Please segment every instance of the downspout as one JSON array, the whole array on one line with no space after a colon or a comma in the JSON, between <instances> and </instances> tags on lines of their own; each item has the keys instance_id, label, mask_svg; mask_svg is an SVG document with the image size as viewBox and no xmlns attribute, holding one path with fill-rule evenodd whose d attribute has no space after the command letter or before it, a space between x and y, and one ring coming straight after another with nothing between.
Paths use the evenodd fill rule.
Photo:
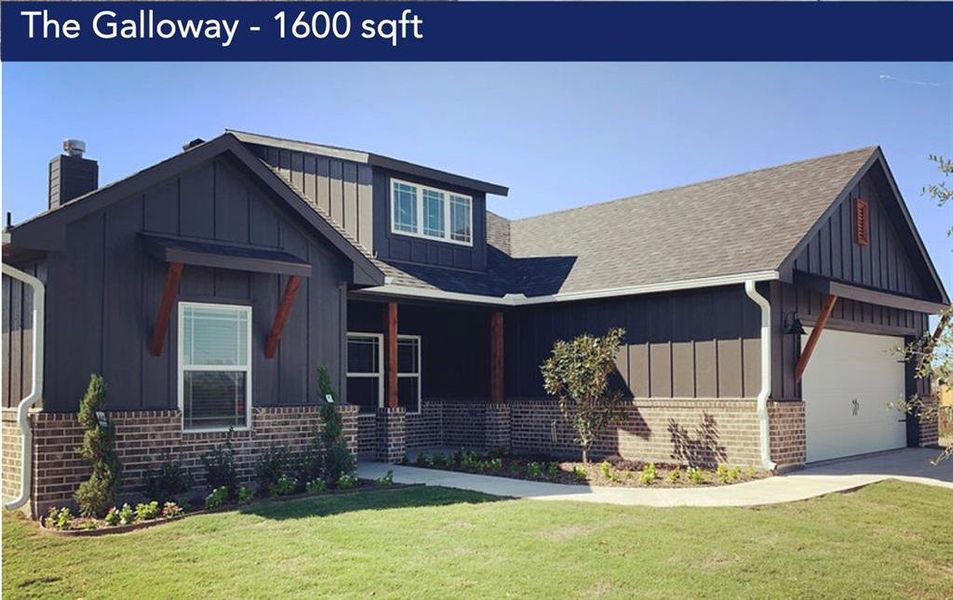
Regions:
<instances>
[{"instance_id":1,"label":"downspout","mask_svg":"<svg viewBox=\"0 0 953 600\"><path fill-rule=\"evenodd\" d=\"M761 356L761 388L756 400L760 434L760 454L763 467L770 471L775 471L776 465L771 459L769 419L767 404L771 391L772 380L771 367L771 314L769 301L757 291L755 281L749 279L745 284L745 291L749 298L759 305L761 309L761 330L760 334Z\"/></svg>"},{"instance_id":2,"label":"downspout","mask_svg":"<svg viewBox=\"0 0 953 600\"><path fill-rule=\"evenodd\" d=\"M2 264L2 273L29 285L33 290L32 326L34 339L32 355L32 378L30 394L21 400L17 407L17 420L21 433L21 471L19 496L5 505L7 509L15 510L26 504L30 496L32 465L32 432L29 422L29 410L40 397L43 389L44 341L44 310L45 288L43 283L37 278L6 264Z\"/></svg>"}]
</instances>

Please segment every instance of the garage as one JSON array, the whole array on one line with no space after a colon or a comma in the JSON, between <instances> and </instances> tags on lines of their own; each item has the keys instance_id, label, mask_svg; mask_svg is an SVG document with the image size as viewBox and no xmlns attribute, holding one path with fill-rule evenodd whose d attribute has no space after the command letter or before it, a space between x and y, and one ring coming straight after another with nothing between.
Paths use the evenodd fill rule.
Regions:
<instances>
[{"instance_id":1,"label":"garage","mask_svg":"<svg viewBox=\"0 0 953 600\"><path fill-rule=\"evenodd\" d=\"M805 402L807 462L812 462L903 447L907 441L905 415L892 406L905 395L905 366L894 349L904 344L904 338L848 332L827 329L822 332L802 378L802 397ZM810 330L802 337L802 347L806 344Z\"/></svg>"}]
</instances>

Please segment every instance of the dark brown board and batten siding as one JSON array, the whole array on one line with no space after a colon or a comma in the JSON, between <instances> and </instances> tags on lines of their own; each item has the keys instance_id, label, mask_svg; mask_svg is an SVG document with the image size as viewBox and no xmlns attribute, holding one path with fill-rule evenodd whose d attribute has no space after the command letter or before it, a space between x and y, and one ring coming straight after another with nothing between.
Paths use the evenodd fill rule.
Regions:
<instances>
[{"instance_id":1,"label":"dark brown board and batten siding","mask_svg":"<svg viewBox=\"0 0 953 600\"><path fill-rule=\"evenodd\" d=\"M815 291L781 282L772 282L770 297L772 308L772 363L774 367L772 382L772 398L780 400L801 399L800 386L795 382L794 370L799 356L801 340L799 335L786 333L785 328L795 313L806 328L814 325L825 301L824 295ZM923 313L864 303L845 298L838 298L825 328L838 330L908 338L920 335L929 328L929 316Z\"/></svg>"},{"instance_id":2,"label":"dark brown board and batten siding","mask_svg":"<svg viewBox=\"0 0 953 600\"><path fill-rule=\"evenodd\" d=\"M638 398L749 398L758 395L760 383L760 311L745 294L741 286L724 287L520 308L505 313L505 366L506 394L511 397L538 397L544 395L539 367L549 355L556 339L568 340L582 333L602 334L611 327L623 327L627 331L623 350L619 357L616 383L627 396Z\"/></svg>"},{"instance_id":3,"label":"dark brown board and batten siding","mask_svg":"<svg viewBox=\"0 0 953 600\"><path fill-rule=\"evenodd\" d=\"M2 308L3 406L14 407L31 392L32 375L33 329L32 323L33 297L33 288L5 275L2 278ZM17 268L44 281L46 277L45 261L35 261L24 264L17 264ZM35 406L42 407L42 400Z\"/></svg>"},{"instance_id":4,"label":"dark brown board and batten siding","mask_svg":"<svg viewBox=\"0 0 953 600\"><path fill-rule=\"evenodd\" d=\"M800 271L906 296L926 298L930 276L922 264L911 236L906 231L901 235L896 226L903 221L879 165L875 165L819 225L818 229L799 253L794 262L794 269ZM869 243L865 245L856 243L854 230L855 202L859 197L867 202L869 222Z\"/></svg>"},{"instance_id":5,"label":"dark brown board and batten siding","mask_svg":"<svg viewBox=\"0 0 953 600\"><path fill-rule=\"evenodd\" d=\"M251 145L252 150L309 199L341 226L356 240L370 251L374 251L372 192L372 168L365 164L298 151L277 148L269 146Z\"/></svg>"},{"instance_id":6,"label":"dark brown board and batten siding","mask_svg":"<svg viewBox=\"0 0 953 600\"><path fill-rule=\"evenodd\" d=\"M486 201L484 193L406 175L376 167L373 174L374 204L374 247L378 256L384 259L476 271L485 271L487 258L486 241ZM391 183L394 178L466 195L472 198L472 245L468 245L437 241L391 232L390 196Z\"/></svg>"},{"instance_id":7,"label":"dark brown board and batten siding","mask_svg":"<svg viewBox=\"0 0 953 600\"><path fill-rule=\"evenodd\" d=\"M163 289L167 265L147 255L140 246L139 231L282 249L312 264L312 277L303 279L276 356L270 360L264 359L264 345L288 277L276 275L185 265L177 299L250 305L253 309L253 404L258 405L299 404L317 397L315 373L319 365L327 366L337 384L343 375L342 350L346 317L345 260L309 233L237 164L220 157L68 225L66 250L48 255L47 326L45 410L74 411L92 373L102 373L108 385L108 402L111 409L160 409L177 407L177 309L173 311L165 346L160 356L151 356L148 343Z\"/></svg>"}]
</instances>

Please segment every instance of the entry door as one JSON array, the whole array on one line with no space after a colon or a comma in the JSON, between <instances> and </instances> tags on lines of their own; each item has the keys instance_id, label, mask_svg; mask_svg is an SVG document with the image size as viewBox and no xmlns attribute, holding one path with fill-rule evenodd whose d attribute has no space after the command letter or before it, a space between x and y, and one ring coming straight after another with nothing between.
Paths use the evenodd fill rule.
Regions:
<instances>
[{"instance_id":1,"label":"entry door","mask_svg":"<svg viewBox=\"0 0 953 600\"><path fill-rule=\"evenodd\" d=\"M905 414L893 406L905 395L905 370L901 355L893 351L904 343L904 338L846 332L825 329L802 377L802 393L806 414L807 461L811 462L902 447L907 446ZM810 330L802 338L802 348L806 344Z\"/></svg>"}]
</instances>

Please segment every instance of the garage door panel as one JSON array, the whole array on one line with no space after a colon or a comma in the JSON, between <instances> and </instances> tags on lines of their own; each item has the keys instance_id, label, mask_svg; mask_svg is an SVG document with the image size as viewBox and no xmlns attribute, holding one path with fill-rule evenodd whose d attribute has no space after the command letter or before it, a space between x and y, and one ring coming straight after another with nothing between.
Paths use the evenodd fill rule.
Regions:
<instances>
[{"instance_id":1,"label":"garage door panel","mask_svg":"<svg viewBox=\"0 0 953 600\"><path fill-rule=\"evenodd\" d=\"M891 405L904 397L905 367L894 349L903 344L902 338L826 330L822 334L802 378L802 396L805 402L808 462L902 447L906 445L906 428L903 414ZM806 344L808 335L804 335L801 345Z\"/></svg>"}]
</instances>

